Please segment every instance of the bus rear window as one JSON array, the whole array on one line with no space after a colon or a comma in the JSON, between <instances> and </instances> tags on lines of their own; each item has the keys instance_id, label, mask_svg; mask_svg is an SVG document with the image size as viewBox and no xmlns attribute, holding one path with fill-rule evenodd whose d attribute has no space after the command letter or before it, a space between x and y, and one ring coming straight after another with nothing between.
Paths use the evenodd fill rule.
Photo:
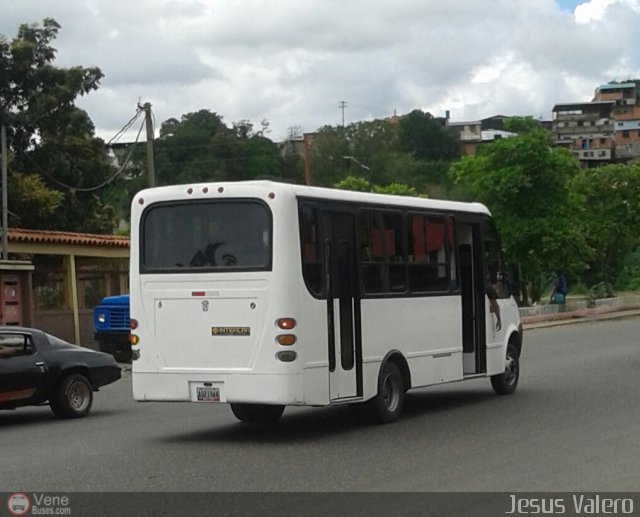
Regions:
<instances>
[{"instance_id":1,"label":"bus rear window","mask_svg":"<svg viewBox=\"0 0 640 517\"><path fill-rule=\"evenodd\" d=\"M141 233L141 272L211 271L250 270L262 271L271 269L271 215L269 209L260 201L243 200L239 201L226 201L159 204L151 207L143 214Z\"/></svg>"}]
</instances>

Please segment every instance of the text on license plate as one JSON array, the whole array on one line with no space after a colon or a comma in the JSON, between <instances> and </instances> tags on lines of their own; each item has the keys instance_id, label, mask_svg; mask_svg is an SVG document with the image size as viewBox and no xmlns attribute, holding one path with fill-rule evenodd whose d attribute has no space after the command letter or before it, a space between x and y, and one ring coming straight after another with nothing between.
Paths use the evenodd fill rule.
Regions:
<instances>
[{"instance_id":1,"label":"text on license plate","mask_svg":"<svg viewBox=\"0 0 640 517\"><path fill-rule=\"evenodd\" d=\"M197 401L210 402L220 402L220 389L217 387L197 387Z\"/></svg>"}]
</instances>

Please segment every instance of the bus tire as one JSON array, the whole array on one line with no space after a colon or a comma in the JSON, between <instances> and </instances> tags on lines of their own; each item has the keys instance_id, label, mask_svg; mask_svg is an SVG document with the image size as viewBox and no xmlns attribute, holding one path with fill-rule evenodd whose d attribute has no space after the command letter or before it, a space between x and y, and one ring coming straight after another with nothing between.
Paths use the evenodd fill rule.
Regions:
<instances>
[{"instance_id":1,"label":"bus tire","mask_svg":"<svg viewBox=\"0 0 640 517\"><path fill-rule=\"evenodd\" d=\"M503 395L513 394L517 388L519 377L520 368L519 367L519 357L518 350L515 344L509 342L507 349L505 360L505 371L500 374L491 376L491 384L496 394Z\"/></svg>"},{"instance_id":2,"label":"bus tire","mask_svg":"<svg viewBox=\"0 0 640 517\"><path fill-rule=\"evenodd\" d=\"M239 403L231 403L231 409L235 417L242 422L253 423L274 423L281 417L284 411L284 405L249 404Z\"/></svg>"},{"instance_id":3,"label":"bus tire","mask_svg":"<svg viewBox=\"0 0 640 517\"><path fill-rule=\"evenodd\" d=\"M403 379L400 371L396 364L392 361L387 361L381 369L378 380L378 391L376 396L372 399L364 404L362 409L368 421L377 424L386 424L396 421L400 415L403 407L405 390Z\"/></svg>"},{"instance_id":4,"label":"bus tire","mask_svg":"<svg viewBox=\"0 0 640 517\"><path fill-rule=\"evenodd\" d=\"M92 407L93 399L93 392L92 387L87 378L80 374L70 374L61 381L50 401L50 407L55 416L66 419L83 417L87 415Z\"/></svg>"}]
</instances>

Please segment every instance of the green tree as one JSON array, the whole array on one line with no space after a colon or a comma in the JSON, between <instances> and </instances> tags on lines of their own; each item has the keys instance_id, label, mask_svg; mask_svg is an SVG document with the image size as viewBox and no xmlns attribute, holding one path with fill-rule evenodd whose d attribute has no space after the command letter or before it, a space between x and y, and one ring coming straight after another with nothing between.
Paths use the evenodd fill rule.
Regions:
<instances>
[{"instance_id":1,"label":"green tree","mask_svg":"<svg viewBox=\"0 0 640 517\"><path fill-rule=\"evenodd\" d=\"M418 110L414 110L408 114L400 118L399 122L398 137L400 150L411 154L418 159L430 161L449 161L460 157L461 149L459 140L454 133L447 128L444 124L435 118L429 113Z\"/></svg>"},{"instance_id":2,"label":"green tree","mask_svg":"<svg viewBox=\"0 0 640 517\"><path fill-rule=\"evenodd\" d=\"M365 192L370 192L386 194L410 196L416 197L421 196L413 187L398 183L393 183L381 186L379 185L373 185L364 178L355 176L349 176L334 185L335 188L354 191Z\"/></svg>"},{"instance_id":3,"label":"green tree","mask_svg":"<svg viewBox=\"0 0 640 517\"><path fill-rule=\"evenodd\" d=\"M640 244L640 238L637 229L640 225L640 165L613 164L597 168L582 169L570 182L570 188L575 198L573 205L575 209L574 220L584 234L587 242L592 251L589 267L584 275L585 284L592 285L601 282L613 284L622 272L626 257L632 254Z\"/></svg>"},{"instance_id":4,"label":"green tree","mask_svg":"<svg viewBox=\"0 0 640 517\"><path fill-rule=\"evenodd\" d=\"M377 193L408 196L415 197L427 197L423 194L419 194L416 189L407 185L399 183L393 183L383 186L373 185L373 192Z\"/></svg>"},{"instance_id":5,"label":"green tree","mask_svg":"<svg viewBox=\"0 0 640 517\"><path fill-rule=\"evenodd\" d=\"M353 123L345 127L324 126L314 137L311 148L310 170L313 184L325 186L333 185L350 175L363 177L373 185L403 184L413 188L418 192L437 192L445 196L451 185L447 172L450 160L460 156L460 147L455 135L429 114L416 109L398 120L377 120Z\"/></svg>"},{"instance_id":6,"label":"green tree","mask_svg":"<svg viewBox=\"0 0 640 517\"><path fill-rule=\"evenodd\" d=\"M364 192L371 192L371 186L370 182L361 177L349 176L348 177L336 183L334 187L339 189L346 190Z\"/></svg>"},{"instance_id":7,"label":"green tree","mask_svg":"<svg viewBox=\"0 0 640 517\"><path fill-rule=\"evenodd\" d=\"M100 232L111 231L115 223L113 209L102 200L100 187L114 174L104 143L94 136L94 127L86 113L73 105L76 98L98 88L102 73L98 67L87 68L81 67L62 68L54 65L56 50L51 44L58 34L60 27L54 19L46 18L41 25L20 25L17 37L10 41L0 36L0 121L8 127L8 146L10 150L11 191L9 195L9 208L12 214L10 224L33 228ZM40 209L32 210L38 204Z\"/></svg>"},{"instance_id":8,"label":"green tree","mask_svg":"<svg viewBox=\"0 0 640 517\"><path fill-rule=\"evenodd\" d=\"M570 194L569 182L579 171L578 161L567 151L553 146L550 133L539 128L519 136L500 140L482 147L478 155L465 157L451 165L450 175L462 189L468 199L484 203L492 212L502 237L502 244L508 260L521 264L524 279L530 284L534 301L540 298L547 274L560 268L571 278L576 278L584 269L589 253L583 234L575 223L575 205Z\"/></svg>"},{"instance_id":9,"label":"green tree","mask_svg":"<svg viewBox=\"0 0 640 517\"><path fill-rule=\"evenodd\" d=\"M541 129L541 125L539 121L530 116L521 117L517 116L509 117L504 120L504 130L520 134L528 133L537 129Z\"/></svg>"},{"instance_id":10,"label":"green tree","mask_svg":"<svg viewBox=\"0 0 640 517\"><path fill-rule=\"evenodd\" d=\"M351 162L342 157L351 156L352 150L347 135L346 128L341 127L323 126L313 137L309 155L311 183L317 186L330 186L335 184L350 175L349 170Z\"/></svg>"},{"instance_id":11,"label":"green tree","mask_svg":"<svg viewBox=\"0 0 640 517\"><path fill-rule=\"evenodd\" d=\"M269 124L263 121L257 131L249 121L245 120L234 123L231 128L225 125L221 116L205 109L196 112L182 115L181 120L169 119L162 124L159 138L156 142L156 173L158 184L163 185L209 181L236 181L256 179L274 179L294 181L302 181L302 165L300 161L286 161L281 155L276 144L265 136Z\"/></svg>"}]
</instances>

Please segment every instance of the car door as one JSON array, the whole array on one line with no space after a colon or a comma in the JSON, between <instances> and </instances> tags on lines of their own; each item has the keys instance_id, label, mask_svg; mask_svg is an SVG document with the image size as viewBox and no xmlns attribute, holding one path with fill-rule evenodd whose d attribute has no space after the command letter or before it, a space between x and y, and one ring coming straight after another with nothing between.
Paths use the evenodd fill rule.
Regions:
<instances>
[{"instance_id":1,"label":"car door","mask_svg":"<svg viewBox=\"0 0 640 517\"><path fill-rule=\"evenodd\" d=\"M14 331L0 333L0 406L10 407L29 404L46 399L46 372L45 363L35 347L33 336L29 333Z\"/></svg>"}]
</instances>

